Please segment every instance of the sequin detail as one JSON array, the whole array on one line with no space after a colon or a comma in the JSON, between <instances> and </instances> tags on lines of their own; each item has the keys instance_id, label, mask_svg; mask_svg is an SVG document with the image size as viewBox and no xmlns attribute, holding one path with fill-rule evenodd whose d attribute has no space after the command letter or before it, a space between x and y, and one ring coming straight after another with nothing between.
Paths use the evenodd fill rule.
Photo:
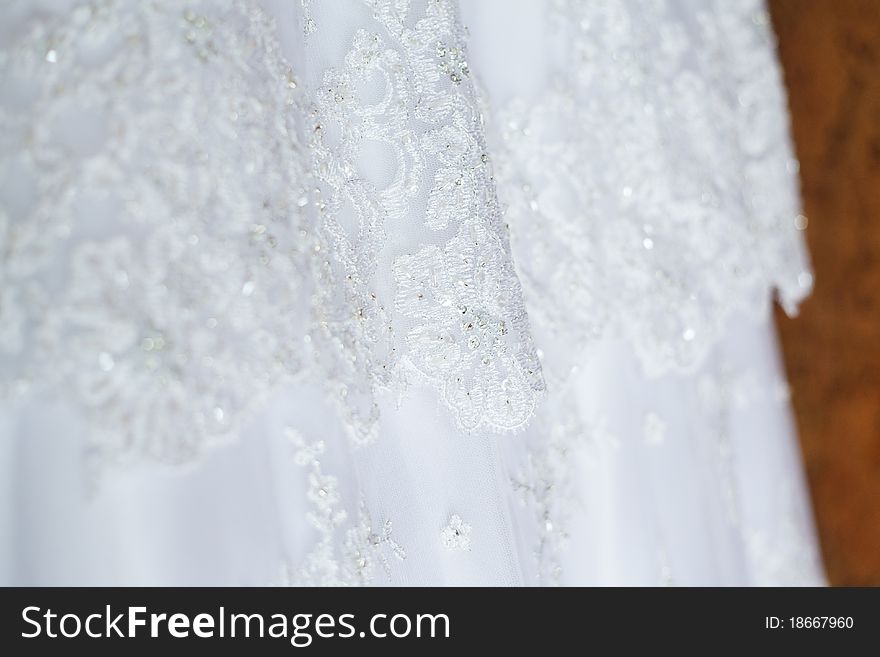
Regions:
<instances>
[{"instance_id":1,"label":"sequin detail","mask_svg":"<svg viewBox=\"0 0 880 657\"><path fill-rule=\"evenodd\" d=\"M469 551L471 548L471 539L470 537L472 529L471 525L465 523L459 515L455 514L450 517L448 524L441 530L440 534L441 542L446 549L452 551Z\"/></svg>"}]
</instances>

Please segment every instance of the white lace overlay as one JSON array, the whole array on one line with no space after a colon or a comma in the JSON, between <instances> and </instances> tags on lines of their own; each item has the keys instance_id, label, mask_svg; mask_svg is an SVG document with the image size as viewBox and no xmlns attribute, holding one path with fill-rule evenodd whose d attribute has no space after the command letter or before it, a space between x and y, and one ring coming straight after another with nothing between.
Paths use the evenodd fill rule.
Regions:
<instances>
[{"instance_id":1,"label":"white lace overlay","mask_svg":"<svg viewBox=\"0 0 880 657\"><path fill-rule=\"evenodd\" d=\"M397 366L405 361L425 380L436 386L463 428L514 428L529 419L544 385L532 342L518 281L514 272L500 215L466 58L462 32L451 2L432 0L418 16L406 1L374 0L368 29L358 28L342 65L328 69L316 83L310 144L323 195L320 220L342 268L337 277L337 304L329 297L320 317L329 337L344 346L344 357L360 363L366 391L386 386L405 375ZM322 21L318 12L330 7L310 6L317 28L307 39L345 38L345 22ZM373 435L375 414L371 412L356 423L365 436ZM387 280L387 264L391 263L394 280Z\"/></svg>"},{"instance_id":2,"label":"white lace overlay","mask_svg":"<svg viewBox=\"0 0 880 657\"><path fill-rule=\"evenodd\" d=\"M321 84L306 91L278 48L274 26L255 3L122 3L109 0L42 17L0 54L0 65L14 92L2 108L3 176L9 187L0 217L2 252L3 386L7 393L53 384L89 411L95 423L95 454L104 459L138 454L174 462L190 459L204 442L235 433L243 414L281 384L307 369L323 380L339 403L353 438L367 441L377 433L376 395L381 388L406 386L405 361L436 386L464 427L514 428L529 419L543 384L494 194L458 25L449 3L430 2L424 17L410 29L405 5L374 5L373 32L358 30L342 67L320 73ZM393 174L387 184L374 183L359 161L367 147L387 149ZM407 298L418 276L424 286L421 304ZM408 240L386 238L388 225ZM342 226L346 218L358 227L352 234Z\"/></svg>"},{"instance_id":3,"label":"white lace overlay","mask_svg":"<svg viewBox=\"0 0 880 657\"><path fill-rule=\"evenodd\" d=\"M747 318L764 317L773 289L790 313L813 283L804 249L784 97L767 18L759 0L480 1L430 0L80 0L35 2L6 2L0 27L0 434L0 462L24 502L11 515L16 574L92 557L102 578L118 561L148 579L152 540L175 555L199 552L188 565L212 583L228 574L254 551L264 563L285 562L285 582L310 585L430 583L816 582L819 569L794 464L785 450L784 400L773 397L774 352L754 336ZM51 561L57 510L79 501L60 474L79 438L98 465L126 461L135 484L100 490L73 521L95 531ZM139 532L116 526L139 504L152 511ZM719 368L716 351L742 334L747 347ZM198 462L199 468L173 475L154 464ZM781 438L752 443L753 426ZM293 454L272 452L280 435ZM752 366L761 385L740 377ZM462 20L480 15L470 35Z\"/></svg>"},{"instance_id":4,"label":"white lace overlay","mask_svg":"<svg viewBox=\"0 0 880 657\"><path fill-rule=\"evenodd\" d=\"M306 194L304 161L289 124L295 88L291 72L278 53L271 26L254 7L172 2L124 3L108 2L83 3L66 13L46 15L0 53L0 71L13 90L0 110L3 193L1 276L7 295L0 311L4 330L2 382L8 393L50 386L86 409L94 425L95 454L102 459L138 455L174 462L190 459L204 442L235 433L242 412L257 405L267 392L302 370L303 312L310 288L309 257L313 235L302 211Z\"/></svg>"},{"instance_id":5,"label":"white lace overlay","mask_svg":"<svg viewBox=\"0 0 880 657\"><path fill-rule=\"evenodd\" d=\"M550 58L553 73L539 99L518 98L495 110L493 123L500 198L507 206L515 257L533 320L547 338L542 344L551 367L571 361L570 349L583 347L610 333L626 335L649 375L697 367L737 310L763 317L770 287L778 287L784 307L791 313L812 284L803 245L794 160L788 140L785 103L766 13L760 2L690 2L685 12L673 2L587 3L558 0L548 21L556 42Z\"/></svg>"}]
</instances>

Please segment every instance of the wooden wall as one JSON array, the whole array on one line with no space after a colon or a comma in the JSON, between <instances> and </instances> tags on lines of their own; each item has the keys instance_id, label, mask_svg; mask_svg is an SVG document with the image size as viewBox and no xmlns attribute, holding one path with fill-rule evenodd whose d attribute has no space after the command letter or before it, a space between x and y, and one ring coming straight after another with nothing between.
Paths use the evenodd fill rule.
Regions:
<instances>
[{"instance_id":1,"label":"wooden wall","mask_svg":"<svg viewBox=\"0 0 880 657\"><path fill-rule=\"evenodd\" d=\"M817 518L818 527L830 582L837 585L880 585L880 0L769 0L788 88L796 148L800 160L808 238L816 274L815 291L795 320L777 317Z\"/></svg>"}]
</instances>

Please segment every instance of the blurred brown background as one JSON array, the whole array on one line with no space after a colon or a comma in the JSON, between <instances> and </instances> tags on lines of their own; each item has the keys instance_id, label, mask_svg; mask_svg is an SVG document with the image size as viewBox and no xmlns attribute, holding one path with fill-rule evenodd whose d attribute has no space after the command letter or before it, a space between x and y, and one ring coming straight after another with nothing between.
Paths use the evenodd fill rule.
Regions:
<instances>
[{"instance_id":1,"label":"blurred brown background","mask_svg":"<svg viewBox=\"0 0 880 657\"><path fill-rule=\"evenodd\" d=\"M777 33L792 114L793 132L801 168L805 213L810 221L807 232L816 276L815 291L794 321L778 316L784 351L828 575L832 585L880 585L880 0L769 0L769 5Z\"/></svg>"}]
</instances>

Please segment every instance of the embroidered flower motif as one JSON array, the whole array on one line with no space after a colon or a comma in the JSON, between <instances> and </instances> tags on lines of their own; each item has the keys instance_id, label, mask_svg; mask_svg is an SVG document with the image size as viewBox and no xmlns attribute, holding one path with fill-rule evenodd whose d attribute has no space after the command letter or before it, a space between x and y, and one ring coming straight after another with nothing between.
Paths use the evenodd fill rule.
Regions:
<instances>
[{"instance_id":1,"label":"embroidered flower motif","mask_svg":"<svg viewBox=\"0 0 880 657\"><path fill-rule=\"evenodd\" d=\"M471 546L471 540L470 536L472 528L470 524L464 523L460 516L456 514L451 516L447 525L442 529L440 534L442 543L445 548L452 551L469 551Z\"/></svg>"},{"instance_id":2,"label":"embroidered flower motif","mask_svg":"<svg viewBox=\"0 0 880 657\"><path fill-rule=\"evenodd\" d=\"M392 537L392 520L386 520L377 532L373 527L371 517L362 499L359 515L359 520L357 525L346 532L345 545L346 557L350 568L359 583L364 584L368 583L374 578L374 571L377 565L381 566L387 577L391 576L392 567L386 552L390 552L392 556L401 561L406 559L406 550Z\"/></svg>"},{"instance_id":3,"label":"embroidered flower motif","mask_svg":"<svg viewBox=\"0 0 880 657\"><path fill-rule=\"evenodd\" d=\"M515 428L532 415L537 391L544 389L540 369L523 325L509 324L505 309L518 292L503 273L507 265L506 253L498 246L488 249L493 240L479 223L461 226L458 234L441 249L435 246L427 247L414 256L403 256L395 262L394 271L397 288L396 310L416 322L406 337L411 362L422 374L439 384L445 399L465 429L475 429L483 424L500 428Z\"/></svg>"},{"instance_id":4,"label":"embroidered flower motif","mask_svg":"<svg viewBox=\"0 0 880 657\"><path fill-rule=\"evenodd\" d=\"M586 500L580 498L575 479L576 469L574 465L584 459L595 461L602 459L605 453L620 450L620 440L609 429L607 420L602 414L586 415L578 404L574 386L570 386L562 392L551 398L538 412L535 419L544 430L529 437L526 456L518 471L511 473L510 482L515 494L531 512L536 534L533 550L537 572L537 583L541 585L557 585L561 583L563 555L568 546L572 517Z\"/></svg>"},{"instance_id":5,"label":"embroidered flower motif","mask_svg":"<svg viewBox=\"0 0 880 657\"><path fill-rule=\"evenodd\" d=\"M481 211L480 174L486 167L476 141L460 126L448 125L428 132L422 139L422 146L426 153L436 155L440 165L434 177L434 183L429 195L429 200L425 222L428 227L435 230L442 230L451 225L458 226L467 222L469 216Z\"/></svg>"},{"instance_id":6,"label":"embroidered flower motif","mask_svg":"<svg viewBox=\"0 0 880 657\"><path fill-rule=\"evenodd\" d=\"M406 560L406 550L392 537L392 520L386 520L379 530L374 529L370 513L362 499L354 523L350 524L339 489L338 478L324 473L319 460L326 448L323 441L307 442L300 433L289 427L284 433L295 450L293 459L296 464L308 469L308 487L306 495L312 507L305 518L319 533L318 541L295 570L286 565L283 569L285 584L333 586L363 586L373 582L378 566L390 578L392 571L389 555L399 560Z\"/></svg>"}]
</instances>

